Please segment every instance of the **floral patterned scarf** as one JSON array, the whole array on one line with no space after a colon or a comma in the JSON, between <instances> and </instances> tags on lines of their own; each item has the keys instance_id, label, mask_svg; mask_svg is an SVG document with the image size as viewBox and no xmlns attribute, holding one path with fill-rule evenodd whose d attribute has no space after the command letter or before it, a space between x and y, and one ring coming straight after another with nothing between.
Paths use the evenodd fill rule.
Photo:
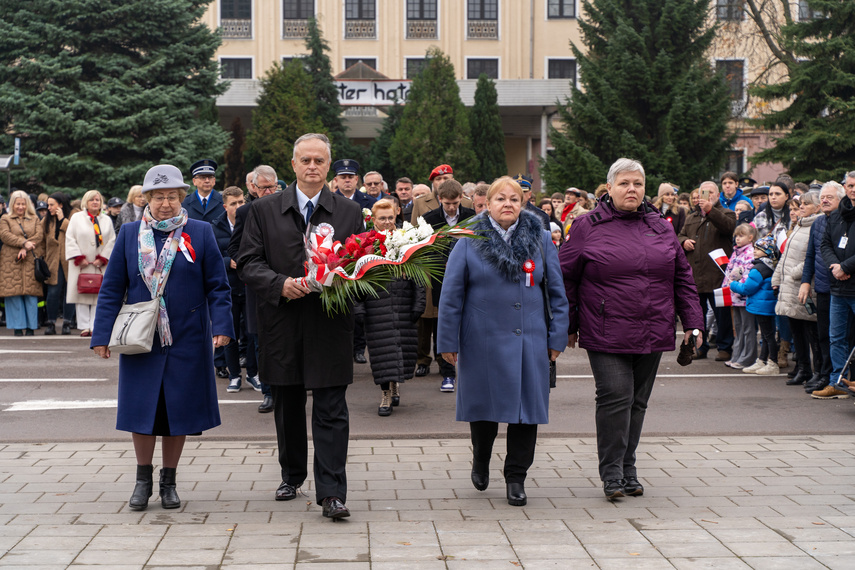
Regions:
<instances>
[{"instance_id":1,"label":"floral patterned scarf","mask_svg":"<svg viewBox=\"0 0 855 570\"><path fill-rule=\"evenodd\" d=\"M154 219L147 205L141 219L138 241L140 273L153 298L160 296L160 306L157 324L162 346L169 346L173 342L165 302L162 296L167 280L181 242L181 229L186 225L188 217L186 210L182 208L179 216L159 221ZM153 230L170 233L159 255L157 253Z\"/></svg>"}]
</instances>

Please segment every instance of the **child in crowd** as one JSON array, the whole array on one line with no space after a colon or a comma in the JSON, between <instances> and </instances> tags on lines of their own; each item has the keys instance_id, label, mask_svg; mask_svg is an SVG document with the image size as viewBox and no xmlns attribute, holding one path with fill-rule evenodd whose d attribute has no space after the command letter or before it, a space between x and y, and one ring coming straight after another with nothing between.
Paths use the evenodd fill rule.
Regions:
<instances>
[{"instance_id":1,"label":"child in crowd","mask_svg":"<svg viewBox=\"0 0 855 570\"><path fill-rule=\"evenodd\" d=\"M734 281L730 283L731 291L747 297L746 308L748 313L754 315L759 326L762 340L762 346L758 360L752 365L742 370L746 373L754 373L760 375L775 375L780 372L777 363L778 345L776 339L775 312L776 298L772 287L771 280L779 254L773 234L771 234L756 241L754 245L754 263L745 282Z\"/></svg>"},{"instance_id":2,"label":"child in crowd","mask_svg":"<svg viewBox=\"0 0 855 570\"><path fill-rule=\"evenodd\" d=\"M734 332L734 341L731 361L726 361L726 365L735 369L743 369L755 363L757 356L755 321L753 316L746 311L746 300L744 296L734 292L731 286L732 309L731 309ZM725 271L725 276L722 287L728 287L734 282L745 283L754 262L754 252L753 243L758 237L756 228L748 224L740 224L734 231L735 247ZM746 203L742 200L736 203L737 208Z\"/></svg>"},{"instance_id":3,"label":"child in crowd","mask_svg":"<svg viewBox=\"0 0 855 570\"><path fill-rule=\"evenodd\" d=\"M550 226L552 240L556 247L560 247L563 242L563 236L561 228L557 223L551 221Z\"/></svg>"}]
</instances>

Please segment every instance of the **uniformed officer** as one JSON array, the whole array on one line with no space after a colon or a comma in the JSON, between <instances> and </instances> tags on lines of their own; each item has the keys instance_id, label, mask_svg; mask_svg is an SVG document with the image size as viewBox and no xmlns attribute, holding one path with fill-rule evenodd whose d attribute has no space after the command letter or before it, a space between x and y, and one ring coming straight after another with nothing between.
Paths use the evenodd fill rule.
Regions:
<instances>
[{"instance_id":1,"label":"uniformed officer","mask_svg":"<svg viewBox=\"0 0 855 570\"><path fill-rule=\"evenodd\" d=\"M182 205L190 218L211 223L223 213L223 201L219 192L213 191L216 180L217 163L212 159L201 159L191 166L192 182L197 191L187 195Z\"/></svg>"},{"instance_id":2,"label":"uniformed officer","mask_svg":"<svg viewBox=\"0 0 855 570\"><path fill-rule=\"evenodd\" d=\"M549 230L551 221L549 216L542 210L536 206L531 202L532 192L532 185L533 179L527 176L518 173L513 179L519 184L523 191L524 208L538 216L541 220L545 229Z\"/></svg>"},{"instance_id":3,"label":"uniformed officer","mask_svg":"<svg viewBox=\"0 0 855 570\"><path fill-rule=\"evenodd\" d=\"M357 202L364 209L370 209L376 201L376 199L358 190L359 184L359 180L358 171L360 166L358 162L352 159L342 159L334 162L332 168L336 174L334 178L337 188L336 193Z\"/></svg>"}]
</instances>

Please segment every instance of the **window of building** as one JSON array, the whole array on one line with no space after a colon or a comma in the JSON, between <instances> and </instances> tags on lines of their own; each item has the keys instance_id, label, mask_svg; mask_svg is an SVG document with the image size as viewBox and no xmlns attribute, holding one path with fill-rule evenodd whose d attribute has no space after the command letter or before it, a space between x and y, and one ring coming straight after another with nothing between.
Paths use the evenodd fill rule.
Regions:
<instances>
[{"instance_id":1,"label":"window of building","mask_svg":"<svg viewBox=\"0 0 855 570\"><path fill-rule=\"evenodd\" d=\"M807 0L799 0L798 6L799 8L799 21L806 21L821 18L823 17L823 13L819 10L815 10L810 7Z\"/></svg>"},{"instance_id":2,"label":"window of building","mask_svg":"<svg viewBox=\"0 0 855 570\"><path fill-rule=\"evenodd\" d=\"M222 19L251 19L252 15L252 4L251 0L221 0L220 14Z\"/></svg>"},{"instance_id":3,"label":"window of building","mask_svg":"<svg viewBox=\"0 0 855 570\"><path fill-rule=\"evenodd\" d=\"M727 151L726 158L726 162L723 170L719 174L719 179L723 173L728 171L736 173L738 175L744 174L745 170L745 151L741 149L737 150L732 149Z\"/></svg>"},{"instance_id":4,"label":"window of building","mask_svg":"<svg viewBox=\"0 0 855 570\"><path fill-rule=\"evenodd\" d=\"M498 0L467 0L468 6L468 19L473 20L498 20Z\"/></svg>"},{"instance_id":5,"label":"window of building","mask_svg":"<svg viewBox=\"0 0 855 570\"><path fill-rule=\"evenodd\" d=\"M349 20L374 20L376 16L375 7L375 0L345 0L345 17Z\"/></svg>"},{"instance_id":6,"label":"window of building","mask_svg":"<svg viewBox=\"0 0 855 570\"><path fill-rule=\"evenodd\" d=\"M730 90L733 100L740 103L743 101L745 93L744 86L744 60L718 60L716 63L716 70L723 75L724 79Z\"/></svg>"},{"instance_id":7,"label":"window of building","mask_svg":"<svg viewBox=\"0 0 855 570\"><path fill-rule=\"evenodd\" d=\"M344 68L347 69L359 62L363 62L366 66L367 65L373 69L377 70L377 62L376 58L363 58L345 58L344 63Z\"/></svg>"},{"instance_id":8,"label":"window of building","mask_svg":"<svg viewBox=\"0 0 855 570\"><path fill-rule=\"evenodd\" d=\"M568 79L572 80L572 83L575 87L576 81L576 59L549 59L547 65L547 79Z\"/></svg>"},{"instance_id":9,"label":"window of building","mask_svg":"<svg viewBox=\"0 0 855 570\"><path fill-rule=\"evenodd\" d=\"M548 18L552 19L567 18L576 18L576 0L548 0L547 9Z\"/></svg>"},{"instance_id":10,"label":"window of building","mask_svg":"<svg viewBox=\"0 0 855 570\"><path fill-rule=\"evenodd\" d=\"M283 0L283 19L290 20L305 20L314 16L314 0Z\"/></svg>"},{"instance_id":11,"label":"window of building","mask_svg":"<svg viewBox=\"0 0 855 570\"><path fill-rule=\"evenodd\" d=\"M225 79L253 79L252 68L252 58L221 58L221 76Z\"/></svg>"},{"instance_id":12,"label":"window of building","mask_svg":"<svg viewBox=\"0 0 855 570\"><path fill-rule=\"evenodd\" d=\"M478 79L482 73L486 74L489 79L499 79L499 63L498 59L490 58L472 58L467 60L467 79Z\"/></svg>"},{"instance_id":13,"label":"window of building","mask_svg":"<svg viewBox=\"0 0 855 570\"><path fill-rule=\"evenodd\" d=\"M716 0L716 16L719 21L739 21L743 20L744 15L744 0Z\"/></svg>"},{"instance_id":14,"label":"window of building","mask_svg":"<svg viewBox=\"0 0 855 570\"><path fill-rule=\"evenodd\" d=\"M407 0L407 20L437 20L437 0Z\"/></svg>"},{"instance_id":15,"label":"window of building","mask_svg":"<svg viewBox=\"0 0 855 570\"><path fill-rule=\"evenodd\" d=\"M424 69L427 64L427 58L407 58L405 66L405 79L413 79Z\"/></svg>"}]
</instances>

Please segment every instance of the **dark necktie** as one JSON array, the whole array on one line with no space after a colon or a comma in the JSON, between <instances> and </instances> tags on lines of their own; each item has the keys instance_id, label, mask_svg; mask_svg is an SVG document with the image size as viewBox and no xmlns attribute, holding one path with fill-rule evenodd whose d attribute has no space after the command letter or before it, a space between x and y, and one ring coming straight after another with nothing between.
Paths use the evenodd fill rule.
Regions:
<instances>
[{"instance_id":1,"label":"dark necktie","mask_svg":"<svg viewBox=\"0 0 855 570\"><path fill-rule=\"evenodd\" d=\"M307 204L306 209L306 216L305 218L307 226L309 225L309 222L312 215L314 209L314 205L310 200Z\"/></svg>"},{"instance_id":2,"label":"dark necktie","mask_svg":"<svg viewBox=\"0 0 855 570\"><path fill-rule=\"evenodd\" d=\"M202 202L203 210L206 210L207 204L208 199L206 198L202 198Z\"/></svg>"}]
</instances>

